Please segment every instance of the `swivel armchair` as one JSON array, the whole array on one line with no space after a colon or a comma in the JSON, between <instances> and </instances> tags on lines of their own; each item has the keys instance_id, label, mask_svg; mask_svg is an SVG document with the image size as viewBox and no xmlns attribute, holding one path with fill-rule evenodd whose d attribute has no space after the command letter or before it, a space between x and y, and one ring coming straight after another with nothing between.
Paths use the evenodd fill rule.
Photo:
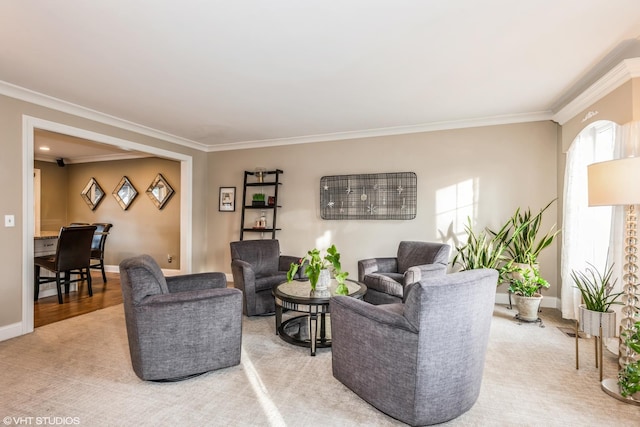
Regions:
<instances>
[{"instance_id":1,"label":"swivel armchair","mask_svg":"<svg viewBox=\"0 0 640 427\"><path fill-rule=\"evenodd\" d=\"M330 301L332 342L332 368L334 377L371 405L390 416L410 425L428 425L442 423L457 417L467 411L475 404L480 391L494 305L498 274L496 270L480 269L427 278L410 286L404 303L380 305L376 306L357 299L343 296L332 297Z\"/></svg>"},{"instance_id":2,"label":"swivel armchair","mask_svg":"<svg viewBox=\"0 0 640 427\"><path fill-rule=\"evenodd\" d=\"M242 290L244 298L243 309L244 314L248 316L271 314L275 312L275 303L271 292L273 286L285 282L287 278L287 272L291 264L299 262L300 257L280 255L279 240L269 239L263 240L244 240L230 243L231 257L231 267L235 287ZM296 275L297 278L303 278L301 268Z\"/></svg>"},{"instance_id":3,"label":"swivel armchair","mask_svg":"<svg viewBox=\"0 0 640 427\"><path fill-rule=\"evenodd\" d=\"M364 297L365 301L375 304L382 304L402 302L407 288L412 284L426 278L445 274L449 260L450 246L446 244L414 241L400 241L396 257L374 258L358 261L358 280L366 285L368 290Z\"/></svg>"},{"instance_id":4,"label":"swivel armchair","mask_svg":"<svg viewBox=\"0 0 640 427\"><path fill-rule=\"evenodd\" d=\"M242 332L242 296L239 290L226 287L226 277L224 273L214 272L165 277L155 260L147 254L123 260L119 265L127 333L132 366L137 376L143 380L164 381L177 381L210 371L240 364Z\"/></svg>"}]
</instances>

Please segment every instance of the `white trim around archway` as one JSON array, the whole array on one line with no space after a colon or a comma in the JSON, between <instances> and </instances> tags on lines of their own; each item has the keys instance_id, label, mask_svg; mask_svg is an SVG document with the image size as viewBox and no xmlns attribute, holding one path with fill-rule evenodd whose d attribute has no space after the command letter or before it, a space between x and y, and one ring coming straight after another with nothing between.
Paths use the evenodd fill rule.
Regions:
<instances>
[{"instance_id":1,"label":"white trim around archway","mask_svg":"<svg viewBox=\"0 0 640 427\"><path fill-rule=\"evenodd\" d=\"M191 156L162 149L58 123L26 115L22 116L23 173L22 181L23 191L23 237L22 334L26 334L32 332L34 328L33 285L34 276L33 265L34 241L34 196L33 192L34 130L39 129L46 130L114 146L127 150L134 150L165 158L179 161L181 165L180 218L180 270L175 271L176 274L186 274L192 272L192 219L190 215L192 202L192 192L193 160Z\"/></svg>"}]
</instances>

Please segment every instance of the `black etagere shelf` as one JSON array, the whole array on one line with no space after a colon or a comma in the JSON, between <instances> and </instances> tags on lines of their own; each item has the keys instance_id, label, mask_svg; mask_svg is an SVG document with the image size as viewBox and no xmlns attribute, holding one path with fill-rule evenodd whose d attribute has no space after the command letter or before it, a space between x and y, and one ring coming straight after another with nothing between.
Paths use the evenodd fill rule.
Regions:
<instances>
[{"instance_id":1,"label":"black etagere shelf","mask_svg":"<svg viewBox=\"0 0 640 427\"><path fill-rule=\"evenodd\" d=\"M242 203L242 211L240 235L240 240L244 240L245 233L270 233L272 239L276 239L276 232L282 230L277 225L277 216L278 210L282 207L279 203L279 189L282 184L281 179L283 171L278 169L267 171L244 171L244 179ZM248 226L247 222L254 220L251 218L247 218L247 211L265 211L264 224L254 224ZM249 191L258 187L264 195L266 199L262 205L258 204L253 204L251 199L256 192Z\"/></svg>"}]
</instances>

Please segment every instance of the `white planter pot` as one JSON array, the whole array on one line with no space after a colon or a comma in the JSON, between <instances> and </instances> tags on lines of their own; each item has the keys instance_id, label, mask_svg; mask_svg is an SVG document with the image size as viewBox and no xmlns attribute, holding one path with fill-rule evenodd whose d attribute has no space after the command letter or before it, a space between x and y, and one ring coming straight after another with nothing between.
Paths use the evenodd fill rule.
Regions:
<instances>
[{"instance_id":1,"label":"white planter pot","mask_svg":"<svg viewBox=\"0 0 640 427\"><path fill-rule=\"evenodd\" d=\"M518 317L522 320L530 322L535 322L538 318L538 312L540 304L542 299L542 295L538 294L532 297L526 297L518 295L515 295L516 306L518 310Z\"/></svg>"},{"instance_id":2,"label":"white planter pot","mask_svg":"<svg viewBox=\"0 0 640 427\"><path fill-rule=\"evenodd\" d=\"M580 330L592 336L600 336L600 326L602 326L602 338L614 337L616 333L616 313L610 309L608 312L598 312L587 310L584 305L579 305L579 320Z\"/></svg>"}]
</instances>

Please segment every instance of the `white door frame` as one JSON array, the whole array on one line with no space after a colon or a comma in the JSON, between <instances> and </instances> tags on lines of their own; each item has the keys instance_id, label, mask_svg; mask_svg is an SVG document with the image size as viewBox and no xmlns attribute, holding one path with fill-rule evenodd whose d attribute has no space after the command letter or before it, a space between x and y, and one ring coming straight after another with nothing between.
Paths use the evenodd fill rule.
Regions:
<instances>
[{"instance_id":1,"label":"white door frame","mask_svg":"<svg viewBox=\"0 0 640 427\"><path fill-rule=\"evenodd\" d=\"M179 274L186 274L192 272L192 219L190 214L192 203L192 192L193 160L191 156L162 149L58 123L26 115L22 115L23 175L23 249L22 334L32 333L34 327L34 308L33 304L34 290L33 282L34 278L33 262L34 246L34 230L35 224L34 207L34 133L36 129L46 130L118 147L127 150L134 150L174 160L179 161L181 166L180 211L180 269L174 273Z\"/></svg>"},{"instance_id":2,"label":"white door frame","mask_svg":"<svg viewBox=\"0 0 640 427\"><path fill-rule=\"evenodd\" d=\"M41 173L40 169L34 169L34 231L35 234L39 234L41 230L41 220L40 216L41 204Z\"/></svg>"}]
</instances>

